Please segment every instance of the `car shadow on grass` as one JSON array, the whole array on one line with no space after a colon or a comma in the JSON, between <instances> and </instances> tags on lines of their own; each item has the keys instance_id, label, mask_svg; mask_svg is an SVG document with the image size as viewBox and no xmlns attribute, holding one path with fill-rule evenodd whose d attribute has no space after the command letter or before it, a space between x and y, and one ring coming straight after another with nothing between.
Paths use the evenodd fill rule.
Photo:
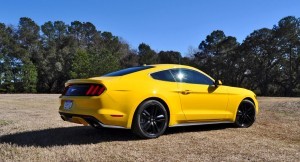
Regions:
<instances>
[{"instance_id":1,"label":"car shadow on grass","mask_svg":"<svg viewBox=\"0 0 300 162\"><path fill-rule=\"evenodd\" d=\"M122 141L137 140L138 138L132 134L130 130L122 129L95 129L91 127L83 126L76 126L72 127L68 127L52 128L42 130L38 130L23 132L12 134L5 135L0 137L0 143L8 143L15 144L21 146L34 146L47 147L56 146L73 145L90 144L94 144L103 142L116 141Z\"/></svg>"},{"instance_id":2,"label":"car shadow on grass","mask_svg":"<svg viewBox=\"0 0 300 162\"><path fill-rule=\"evenodd\" d=\"M208 124L206 125L202 125L188 126L176 127L172 127L168 128L166 132L164 133L165 135L172 134L182 133L191 132L204 132L209 131L220 130L230 128L234 128L234 125L232 124Z\"/></svg>"},{"instance_id":3,"label":"car shadow on grass","mask_svg":"<svg viewBox=\"0 0 300 162\"><path fill-rule=\"evenodd\" d=\"M95 144L103 142L118 141L129 141L140 140L142 139L131 132L133 131L126 129L95 129L91 127L76 126L74 127L68 127L52 128L48 129L23 132L12 134L4 135L0 137L0 143L8 143L26 147L29 146L47 147L58 146L72 145L91 144ZM201 133L201 131L209 131L229 128L229 125L220 124L218 125L198 126L184 127L176 127L167 129L164 135L180 133L189 132L197 132Z\"/></svg>"}]
</instances>

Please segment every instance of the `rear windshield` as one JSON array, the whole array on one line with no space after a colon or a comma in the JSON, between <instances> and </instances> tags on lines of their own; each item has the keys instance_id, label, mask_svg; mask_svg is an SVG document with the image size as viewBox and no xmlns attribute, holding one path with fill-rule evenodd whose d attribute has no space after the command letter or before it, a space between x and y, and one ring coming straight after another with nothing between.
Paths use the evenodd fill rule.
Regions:
<instances>
[{"instance_id":1,"label":"rear windshield","mask_svg":"<svg viewBox=\"0 0 300 162\"><path fill-rule=\"evenodd\" d=\"M138 67L133 67L125 69L124 69L110 73L103 75L106 76L121 76L136 72L144 70L155 67L153 66L136 66Z\"/></svg>"}]
</instances>

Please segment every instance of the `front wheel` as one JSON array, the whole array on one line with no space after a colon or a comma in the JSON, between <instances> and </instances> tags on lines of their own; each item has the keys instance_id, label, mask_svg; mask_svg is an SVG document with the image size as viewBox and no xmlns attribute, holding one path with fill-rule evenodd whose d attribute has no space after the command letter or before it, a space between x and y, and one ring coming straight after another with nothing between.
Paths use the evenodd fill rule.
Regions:
<instances>
[{"instance_id":1,"label":"front wheel","mask_svg":"<svg viewBox=\"0 0 300 162\"><path fill-rule=\"evenodd\" d=\"M132 129L136 134L143 138L156 138L163 134L167 128L169 119L167 111L164 105L158 101L154 100L148 100L144 102L138 107L138 108L134 116L133 125Z\"/></svg>"},{"instance_id":2,"label":"front wheel","mask_svg":"<svg viewBox=\"0 0 300 162\"><path fill-rule=\"evenodd\" d=\"M244 128L250 127L254 122L255 120L255 107L254 103L249 100L246 100L246 99L241 102L237 111L236 116L235 124L237 127Z\"/></svg>"}]
</instances>

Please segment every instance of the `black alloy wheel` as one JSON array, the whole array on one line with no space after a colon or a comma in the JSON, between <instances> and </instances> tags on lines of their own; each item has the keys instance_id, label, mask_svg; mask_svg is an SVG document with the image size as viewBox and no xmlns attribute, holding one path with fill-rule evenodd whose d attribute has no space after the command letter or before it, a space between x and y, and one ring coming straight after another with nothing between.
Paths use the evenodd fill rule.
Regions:
<instances>
[{"instance_id":1,"label":"black alloy wheel","mask_svg":"<svg viewBox=\"0 0 300 162\"><path fill-rule=\"evenodd\" d=\"M168 125L169 117L168 119L168 114L166 109L165 106L158 101L154 100L149 100L144 102L139 106L139 107L135 115L133 125L133 131L138 135L143 138L156 138L163 134L165 131Z\"/></svg>"},{"instance_id":2,"label":"black alloy wheel","mask_svg":"<svg viewBox=\"0 0 300 162\"><path fill-rule=\"evenodd\" d=\"M255 121L256 115L255 111L255 107L254 103L249 100L245 100L247 99L243 100L239 106L236 116L235 124L237 127L244 128L250 127Z\"/></svg>"}]
</instances>

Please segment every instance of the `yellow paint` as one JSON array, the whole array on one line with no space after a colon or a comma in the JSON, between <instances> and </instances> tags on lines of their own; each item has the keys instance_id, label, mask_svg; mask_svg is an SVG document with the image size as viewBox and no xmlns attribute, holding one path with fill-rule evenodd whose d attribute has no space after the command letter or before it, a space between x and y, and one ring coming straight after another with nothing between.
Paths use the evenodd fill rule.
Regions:
<instances>
[{"instance_id":1,"label":"yellow paint","mask_svg":"<svg viewBox=\"0 0 300 162\"><path fill-rule=\"evenodd\" d=\"M116 77L98 77L86 79L77 79L68 81L65 85L80 83L100 83L106 86L106 90L99 96L60 96L60 105L59 112L74 114L93 116L104 124L106 125L119 126L127 128L131 128L134 114L140 103L150 98L157 99L164 101L168 107L170 117L169 126L173 126L177 124L196 122L223 121L235 121L236 112L239 105L243 99L248 98L254 101L256 108L256 113L258 113L258 104L254 93L249 90L221 85L206 85L182 83L162 81L153 79L150 75L151 73L168 69L177 68L183 68L195 70L209 77L208 75L201 71L192 67L182 65L163 64L159 65L152 65L156 67L127 75ZM65 100L72 100L73 104L71 110L65 110L63 107ZM74 119L70 122L80 123L85 125L87 124L84 120L78 119ZM110 115L124 115L121 117L113 117Z\"/></svg>"}]
</instances>

